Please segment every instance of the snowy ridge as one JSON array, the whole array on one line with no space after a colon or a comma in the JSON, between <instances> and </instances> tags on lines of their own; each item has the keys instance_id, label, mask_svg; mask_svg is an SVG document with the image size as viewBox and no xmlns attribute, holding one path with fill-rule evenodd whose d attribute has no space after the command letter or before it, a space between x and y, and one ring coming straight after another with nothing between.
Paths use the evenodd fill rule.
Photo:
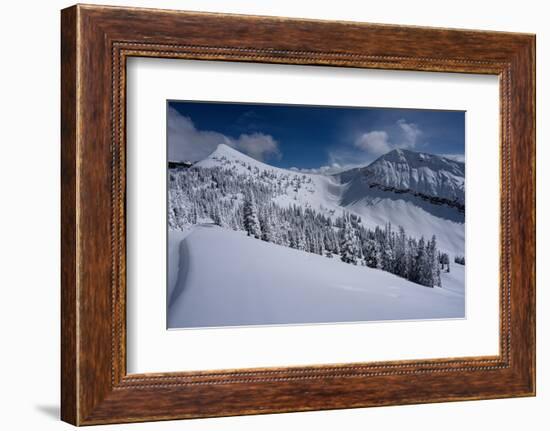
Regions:
<instances>
[{"instance_id":1,"label":"snowy ridge","mask_svg":"<svg viewBox=\"0 0 550 431\"><path fill-rule=\"evenodd\" d=\"M228 169L235 174L245 175L250 181L259 182L266 182L278 186L279 191L273 199L278 205L285 206L297 205L316 209L329 214L341 214L343 209L340 204L340 197L345 187L335 177L317 174L301 173L268 165L244 154L225 144L220 144L208 157L194 164L195 167L206 168L221 168Z\"/></svg>"},{"instance_id":2,"label":"snowy ridge","mask_svg":"<svg viewBox=\"0 0 550 431\"><path fill-rule=\"evenodd\" d=\"M358 181L370 187L377 187L385 191L391 191L395 193L409 193L434 202L464 208L464 190L465 168L464 163L459 162L435 155L400 149L396 149L382 156L366 167L343 173L339 177L353 181Z\"/></svg>"},{"instance_id":3,"label":"snowy ridge","mask_svg":"<svg viewBox=\"0 0 550 431\"><path fill-rule=\"evenodd\" d=\"M257 172L268 171L278 172L282 173L287 172L286 170L270 166L242 153L235 149L225 144L219 144L215 150L206 158L194 164L194 166L205 168L220 167L227 167L241 173L253 171Z\"/></svg>"}]
</instances>

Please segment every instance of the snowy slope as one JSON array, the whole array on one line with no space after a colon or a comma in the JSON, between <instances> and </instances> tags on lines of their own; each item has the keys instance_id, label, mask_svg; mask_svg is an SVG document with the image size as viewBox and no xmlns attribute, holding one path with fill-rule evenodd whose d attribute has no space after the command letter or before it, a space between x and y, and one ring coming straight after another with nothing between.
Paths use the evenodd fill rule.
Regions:
<instances>
[{"instance_id":1,"label":"snowy slope","mask_svg":"<svg viewBox=\"0 0 550 431\"><path fill-rule=\"evenodd\" d=\"M437 207L427 204L420 199L412 197L398 196L382 191L371 189L355 201L347 203L344 207L349 211L360 215L365 226L371 228L382 225L388 221L394 226L402 226L411 236L430 238L435 233L439 250L447 253L452 257L456 255L464 256L465 252L465 225L454 212L446 208Z\"/></svg>"},{"instance_id":2,"label":"snowy slope","mask_svg":"<svg viewBox=\"0 0 550 431\"><path fill-rule=\"evenodd\" d=\"M361 216L365 227L372 228L383 225L388 222L395 226L403 226L410 235L430 237L435 234L438 240L438 248L452 255L464 255L464 213L459 207L464 204L464 164L443 157L404 150L394 150L379 158L367 167L354 169L335 175L301 173L274 167L251 158L222 143L211 155L193 166L205 168L222 167L256 180L264 173L271 173L271 178L262 177L261 181L283 184L285 190L272 199L280 206L298 205L313 208L328 216L339 216L345 211Z\"/></svg>"},{"instance_id":3,"label":"snowy slope","mask_svg":"<svg viewBox=\"0 0 550 431\"><path fill-rule=\"evenodd\" d=\"M464 164L440 156L398 149L382 156L366 167L358 168L335 175L345 186L339 203L346 209L362 216L365 224L369 227L390 222L394 225L403 226L408 233L429 237L436 234L439 249L453 255L463 255L465 242L464 219L464 197L465 193L464 172Z\"/></svg>"},{"instance_id":4,"label":"snowy slope","mask_svg":"<svg viewBox=\"0 0 550 431\"><path fill-rule=\"evenodd\" d=\"M206 158L198 162L193 166L205 168L222 167L229 169L233 172L257 178L260 174L267 172L273 175L272 181L287 184L285 191L274 199L277 204L286 206L293 205L300 205L330 212L336 214L341 214L343 209L340 205L340 198L344 188L340 181L334 177L323 175L301 173L268 165L252 158L224 144L220 144L215 151Z\"/></svg>"},{"instance_id":5,"label":"snowy slope","mask_svg":"<svg viewBox=\"0 0 550 431\"><path fill-rule=\"evenodd\" d=\"M345 264L339 261L249 238L241 233L212 226L198 225L187 235L169 235L169 249L179 251L177 273L170 277L175 284L169 288L168 328L179 328L270 324L289 324L409 319L464 318L464 267L457 265L452 268L452 278L444 281L445 288L432 288L421 286L380 270Z\"/></svg>"}]
</instances>

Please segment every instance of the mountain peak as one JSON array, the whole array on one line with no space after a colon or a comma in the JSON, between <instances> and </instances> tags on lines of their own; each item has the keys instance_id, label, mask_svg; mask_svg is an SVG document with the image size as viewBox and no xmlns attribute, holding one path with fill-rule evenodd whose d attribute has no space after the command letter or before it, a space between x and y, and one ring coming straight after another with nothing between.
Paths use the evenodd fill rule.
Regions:
<instances>
[{"instance_id":1,"label":"mountain peak","mask_svg":"<svg viewBox=\"0 0 550 431\"><path fill-rule=\"evenodd\" d=\"M226 144L222 143L221 142L211 154L212 156L213 154L220 155L237 155L235 154L244 155L242 153L230 146Z\"/></svg>"},{"instance_id":2,"label":"mountain peak","mask_svg":"<svg viewBox=\"0 0 550 431\"><path fill-rule=\"evenodd\" d=\"M428 157L440 157L435 155L412 150L403 148L396 148L386 153L379 157L379 159L390 159L398 157L399 158L411 158L418 157L423 158Z\"/></svg>"},{"instance_id":3,"label":"mountain peak","mask_svg":"<svg viewBox=\"0 0 550 431\"><path fill-rule=\"evenodd\" d=\"M217 145L216 151L236 151L233 148L226 144L222 143L221 143Z\"/></svg>"},{"instance_id":4,"label":"mountain peak","mask_svg":"<svg viewBox=\"0 0 550 431\"><path fill-rule=\"evenodd\" d=\"M231 166L233 168L241 170L251 168L257 168L262 170L271 169L277 169L257 160L250 156L241 152L237 149L229 145L222 143L220 143L212 153L205 158L196 163L195 166L202 167L210 167L223 166L227 167Z\"/></svg>"},{"instance_id":5,"label":"mountain peak","mask_svg":"<svg viewBox=\"0 0 550 431\"><path fill-rule=\"evenodd\" d=\"M415 152L398 148L388 152L381 156L376 160L384 160L396 162L406 162L408 157L408 156L413 155L411 154Z\"/></svg>"},{"instance_id":6,"label":"mountain peak","mask_svg":"<svg viewBox=\"0 0 550 431\"><path fill-rule=\"evenodd\" d=\"M407 149L395 149L378 158L367 167L367 170L378 164L391 163L406 164L415 169L424 168L430 169L434 171L448 171L454 175L464 177L464 163L457 161L438 155L423 152L419 152Z\"/></svg>"},{"instance_id":7,"label":"mountain peak","mask_svg":"<svg viewBox=\"0 0 550 431\"><path fill-rule=\"evenodd\" d=\"M203 160L215 159L226 158L234 160L241 160L247 162L256 162L256 160L249 156L243 153L231 146L223 143L220 143L212 153Z\"/></svg>"},{"instance_id":8,"label":"mountain peak","mask_svg":"<svg viewBox=\"0 0 550 431\"><path fill-rule=\"evenodd\" d=\"M450 202L464 203L465 164L437 155L404 149L394 149L380 157L366 167L359 170L362 183L385 190L400 193L409 193L430 198L443 199Z\"/></svg>"}]
</instances>

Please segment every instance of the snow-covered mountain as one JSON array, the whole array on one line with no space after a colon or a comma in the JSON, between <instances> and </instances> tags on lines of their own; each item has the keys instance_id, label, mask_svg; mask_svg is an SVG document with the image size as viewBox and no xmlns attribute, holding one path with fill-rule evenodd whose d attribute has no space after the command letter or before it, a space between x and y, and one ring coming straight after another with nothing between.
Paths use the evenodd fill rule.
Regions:
<instances>
[{"instance_id":1,"label":"snow-covered mountain","mask_svg":"<svg viewBox=\"0 0 550 431\"><path fill-rule=\"evenodd\" d=\"M208 156L204 159L199 161L194 164L195 167L209 168L222 166L229 167L239 172L244 173L253 169L258 169L262 171L267 170L272 170L286 172L286 170L270 166L242 153L235 149L225 144L219 144L215 150Z\"/></svg>"},{"instance_id":2,"label":"snow-covered mountain","mask_svg":"<svg viewBox=\"0 0 550 431\"><path fill-rule=\"evenodd\" d=\"M401 149L395 149L380 157L368 166L347 171L338 176L345 182L350 182L350 189L369 187L400 194L407 194L420 197L429 202L446 205L464 211L465 198L464 188L465 170L465 164L441 156Z\"/></svg>"},{"instance_id":3,"label":"snow-covered mountain","mask_svg":"<svg viewBox=\"0 0 550 431\"><path fill-rule=\"evenodd\" d=\"M401 149L392 150L365 167L352 169L335 175L312 174L277 168L254 159L224 144L220 144L215 151L206 158L198 162L194 166L203 168L226 167L237 173L256 175L269 172L279 179L286 177L306 178L308 183L315 183L307 190L310 195L321 194L319 203L331 208L335 205L340 207L368 193L365 191L357 196L351 194L363 189L373 188L401 195L406 194L422 198L428 202L455 208L463 212L464 208L464 181L465 173L464 164L441 156ZM302 203L316 203L305 196L298 200Z\"/></svg>"},{"instance_id":4,"label":"snow-covered mountain","mask_svg":"<svg viewBox=\"0 0 550 431\"><path fill-rule=\"evenodd\" d=\"M271 166L246 155L224 144L220 144L208 157L194 164L193 166L203 168L212 168L219 167L228 169L235 174L243 175L252 181L277 185L278 191L273 198L274 202L282 206L299 205L316 209L332 214L341 214L343 209L340 205L340 198L345 187L338 178L325 175L307 174Z\"/></svg>"},{"instance_id":5,"label":"snow-covered mountain","mask_svg":"<svg viewBox=\"0 0 550 431\"><path fill-rule=\"evenodd\" d=\"M441 156L404 150L394 150L382 156L366 167L357 168L333 175L303 173L271 166L250 157L222 143L206 158L192 165L198 168L222 168L230 175L238 176L243 181L270 188L272 201L279 206L300 206L313 209L330 217L341 216L345 211L361 217L364 226L372 229L390 222L394 227L403 226L408 233L414 236L430 238L434 233L437 237L439 249L453 255L464 255L464 164ZM242 201L242 193L233 193L233 200Z\"/></svg>"}]
</instances>

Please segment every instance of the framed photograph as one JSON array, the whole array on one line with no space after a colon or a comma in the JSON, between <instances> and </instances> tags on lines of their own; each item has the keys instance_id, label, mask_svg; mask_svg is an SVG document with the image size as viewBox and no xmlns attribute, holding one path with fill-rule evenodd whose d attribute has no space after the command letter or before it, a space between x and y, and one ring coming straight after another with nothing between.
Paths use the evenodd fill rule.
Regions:
<instances>
[{"instance_id":1,"label":"framed photograph","mask_svg":"<svg viewBox=\"0 0 550 431\"><path fill-rule=\"evenodd\" d=\"M535 395L535 39L534 35L81 5L62 10L62 420L82 425L529 396Z\"/></svg>"}]
</instances>

